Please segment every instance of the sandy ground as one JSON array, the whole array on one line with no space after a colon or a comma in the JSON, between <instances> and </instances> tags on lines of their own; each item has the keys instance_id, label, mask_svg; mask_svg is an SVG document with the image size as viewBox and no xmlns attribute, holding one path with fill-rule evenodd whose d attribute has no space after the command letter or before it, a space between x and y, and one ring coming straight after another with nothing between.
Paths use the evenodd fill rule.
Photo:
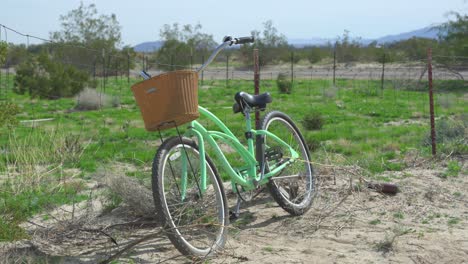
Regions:
<instances>
[{"instance_id":1,"label":"sandy ground","mask_svg":"<svg viewBox=\"0 0 468 264\"><path fill-rule=\"evenodd\" d=\"M399 172L387 172L379 176L389 178L400 187L400 192L393 196L385 195L366 188L359 188L359 169L351 167L319 167L320 190L312 209L302 217L292 217L280 208L266 192L252 202L243 205L240 218L232 223L225 251L215 258L206 260L207 263L422 263L468 263L468 185L467 164L466 159L458 160L463 166L458 176L444 179L441 175L447 170L445 161L435 163L430 161L418 162L417 167L411 167ZM107 258L130 243L159 230L158 226L129 214L130 209L123 206L108 212L103 212L102 200L96 198L78 205L61 207L50 213L52 219L45 220L41 215L24 224L31 234L31 240L0 246L0 262L12 262L20 258L34 264L39 260L51 263L95 263ZM124 263L190 263L191 261L180 255L163 234L157 234L154 238L139 244L124 253L118 261ZM90 188L96 196L104 188L99 184L91 184ZM230 205L234 205L234 196L230 194ZM137 219L138 225L127 224ZM105 227L105 232L95 232ZM71 212L75 213L71 220ZM119 245L113 243L110 237Z\"/></svg>"}]
</instances>

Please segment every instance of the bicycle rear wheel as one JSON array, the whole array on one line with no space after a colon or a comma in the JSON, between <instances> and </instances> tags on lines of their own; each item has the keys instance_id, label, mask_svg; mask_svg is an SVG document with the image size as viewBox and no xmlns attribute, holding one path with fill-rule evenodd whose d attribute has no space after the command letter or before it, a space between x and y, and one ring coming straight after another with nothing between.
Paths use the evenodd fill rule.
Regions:
<instances>
[{"instance_id":1,"label":"bicycle rear wheel","mask_svg":"<svg viewBox=\"0 0 468 264\"><path fill-rule=\"evenodd\" d=\"M204 193L201 189L200 157L197 145L193 140L186 138L173 137L164 142L157 151L153 164L153 173L152 177L153 193L157 214L163 224L167 235L176 248L184 255L199 257L208 256L222 249L224 245L229 222L227 202L222 183L215 167L210 158L206 155L207 188ZM184 178L184 170L187 174Z\"/></svg>"},{"instance_id":2,"label":"bicycle rear wheel","mask_svg":"<svg viewBox=\"0 0 468 264\"><path fill-rule=\"evenodd\" d=\"M315 180L312 166L310 162L310 155L306 144L299 130L290 117L283 113L278 111L273 111L266 114L262 121L262 129L272 133L287 143L299 154L299 158L276 175L270 179L267 185L271 194L277 203L285 210L293 215L301 215L310 209L316 191ZM277 142L265 135L265 167L266 171L270 171L270 169L289 160L292 157L288 157L289 150L284 147Z\"/></svg>"}]
</instances>

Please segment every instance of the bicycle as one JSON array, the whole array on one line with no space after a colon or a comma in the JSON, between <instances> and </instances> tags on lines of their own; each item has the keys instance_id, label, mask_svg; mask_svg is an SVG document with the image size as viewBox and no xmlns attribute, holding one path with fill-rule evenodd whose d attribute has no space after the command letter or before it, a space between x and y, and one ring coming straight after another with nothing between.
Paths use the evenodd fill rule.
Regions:
<instances>
[{"instance_id":1,"label":"bicycle","mask_svg":"<svg viewBox=\"0 0 468 264\"><path fill-rule=\"evenodd\" d=\"M251 113L265 109L272 100L270 93L251 95L245 92L239 92L235 94L234 113L242 113L245 119L245 135L247 142L247 149L221 120L205 108L198 106L200 114L214 123L220 129L216 131L208 131L198 120L191 121L187 131L182 137L176 125L178 135L165 140L158 149L153 161L152 176L152 185L154 200L159 220L163 223L166 233L173 245L183 254L194 257L210 256L223 249L226 239L230 216L224 187L215 164L206 152L205 143L210 145L225 171L230 175L232 189L237 192L237 201L233 216L238 217L241 202L253 196L252 194L261 187L267 186L274 200L285 210L292 215L303 215L310 207L316 192L315 178L311 164L309 151L299 130L289 116L279 111L271 111L263 117L260 129L253 129L251 123ZM222 44L217 47L206 62L198 69L198 73L205 69L224 48L236 44L254 43L253 37L236 38L225 37ZM237 151L246 165L233 168L221 150L216 140L220 140Z\"/></svg>"}]
</instances>

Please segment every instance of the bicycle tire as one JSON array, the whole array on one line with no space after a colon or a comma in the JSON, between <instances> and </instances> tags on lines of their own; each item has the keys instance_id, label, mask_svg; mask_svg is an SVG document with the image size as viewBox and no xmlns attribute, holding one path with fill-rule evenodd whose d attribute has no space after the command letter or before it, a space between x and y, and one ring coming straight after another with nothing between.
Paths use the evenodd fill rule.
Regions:
<instances>
[{"instance_id":1,"label":"bicycle tire","mask_svg":"<svg viewBox=\"0 0 468 264\"><path fill-rule=\"evenodd\" d=\"M207 189L205 193L201 194L196 174L192 175L188 172L186 199L183 201L180 190L181 186L177 186L177 181L181 180L179 171L180 167L177 163L183 153L191 159L199 155L198 147L194 141L188 138L172 137L164 142L158 149L153 162L152 185L154 199L157 215L163 225L166 234L174 246L183 254L190 257L207 257L223 249L225 243L229 221L227 201L222 182L216 169L210 158L206 154L207 176ZM192 159L189 163L190 167L199 166L199 160ZM214 208L206 208L215 200L215 211L210 211ZM193 235L189 232L196 232L198 228L199 234ZM198 204L201 208L195 208ZM176 188L180 191L178 195ZM170 184L172 179L174 184Z\"/></svg>"},{"instance_id":2,"label":"bicycle tire","mask_svg":"<svg viewBox=\"0 0 468 264\"><path fill-rule=\"evenodd\" d=\"M290 117L284 113L279 111L271 111L264 116L261 122L262 129L271 132L293 147L300 155L299 159L284 169L278 174L271 178L267 184L270 193L276 202L286 211L292 215L302 215L310 209L316 192L315 179L313 168L310 162L310 153L303 137L299 130ZM274 147L275 142L271 140L269 141L266 135L264 140L266 152ZM266 161L264 156L266 172L270 171L271 162ZM304 188L304 193L299 201L299 188ZM280 125L277 129L272 129L272 123ZM281 127L288 129L282 132ZM289 157L283 157L282 161L286 160ZM281 176L284 174L293 176ZM305 180L305 182L298 182L301 180ZM286 149L284 153L289 152Z\"/></svg>"}]
</instances>

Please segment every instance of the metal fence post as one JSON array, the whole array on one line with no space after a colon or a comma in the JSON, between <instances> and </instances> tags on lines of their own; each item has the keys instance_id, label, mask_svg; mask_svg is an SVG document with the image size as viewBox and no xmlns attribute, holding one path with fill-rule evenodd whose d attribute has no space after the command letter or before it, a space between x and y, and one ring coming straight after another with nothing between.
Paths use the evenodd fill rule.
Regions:
<instances>
[{"instance_id":1,"label":"metal fence post","mask_svg":"<svg viewBox=\"0 0 468 264\"><path fill-rule=\"evenodd\" d=\"M226 55L226 87L230 86L229 85L229 55Z\"/></svg>"},{"instance_id":2,"label":"metal fence post","mask_svg":"<svg viewBox=\"0 0 468 264\"><path fill-rule=\"evenodd\" d=\"M129 85L130 81L130 55L131 54L127 53L127 82Z\"/></svg>"},{"instance_id":3,"label":"metal fence post","mask_svg":"<svg viewBox=\"0 0 468 264\"><path fill-rule=\"evenodd\" d=\"M333 86L335 86L336 82L336 48L337 44L336 41L334 46L333 53Z\"/></svg>"},{"instance_id":4,"label":"metal fence post","mask_svg":"<svg viewBox=\"0 0 468 264\"><path fill-rule=\"evenodd\" d=\"M204 71L202 71L201 74L201 84L203 87L204 77ZM205 62L205 58L203 54L202 57L202 66Z\"/></svg>"},{"instance_id":5,"label":"metal fence post","mask_svg":"<svg viewBox=\"0 0 468 264\"><path fill-rule=\"evenodd\" d=\"M293 86L294 80L294 53L292 50L291 55L291 83Z\"/></svg>"},{"instance_id":6,"label":"metal fence post","mask_svg":"<svg viewBox=\"0 0 468 264\"><path fill-rule=\"evenodd\" d=\"M432 49L429 47L427 51L428 61L428 72L429 92L430 116L431 130L432 155L435 156L436 154L436 134L435 127L434 106L433 94L432 63Z\"/></svg>"},{"instance_id":7,"label":"metal fence post","mask_svg":"<svg viewBox=\"0 0 468 264\"><path fill-rule=\"evenodd\" d=\"M385 63L386 57L385 48L383 48L383 54L382 69L381 80L381 84L382 96L383 94L384 85L385 71Z\"/></svg>"},{"instance_id":8,"label":"metal fence post","mask_svg":"<svg viewBox=\"0 0 468 264\"><path fill-rule=\"evenodd\" d=\"M254 49L253 51L254 67L254 94L257 95L259 94L260 81L260 77L259 62L258 49ZM260 126L260 122L259 117L260 119L259 113L257 110L255 113L255 119L256 129L261 129Z\"/></svg>"}]
</instances>

